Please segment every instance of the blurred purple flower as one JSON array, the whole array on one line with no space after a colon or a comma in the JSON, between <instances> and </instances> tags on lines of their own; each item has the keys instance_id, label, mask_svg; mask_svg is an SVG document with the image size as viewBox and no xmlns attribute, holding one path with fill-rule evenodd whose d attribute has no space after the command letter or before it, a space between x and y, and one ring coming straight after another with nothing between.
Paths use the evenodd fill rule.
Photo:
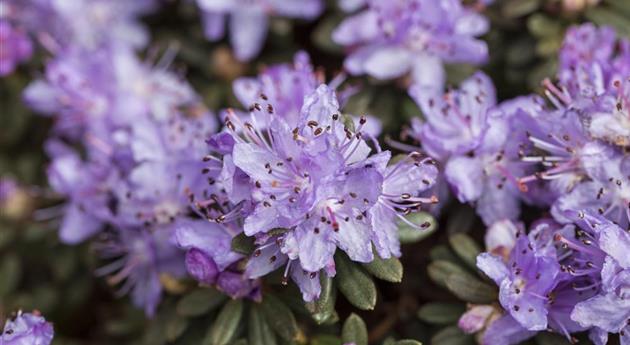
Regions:
<instances>
[{"instance_id":1,"label":"blurred purple flower","mask_svg":"<svg viewBox=\"0 0 630 345\"><path fill-rule=\"evenodd\" d=\"M120 228L114 233L106 233L101 241L97 242L96 247L101 257L111 262L96 270L97 275L108 275L107 282L112 285L122 284L118 291L121 296L129 293L133 304L137 307L143 308L147 316L154 316L162 294L162 285L160 279L162 275L168 275L177 278L182 277L185 272L183 256L173 241L173 226L157 226L151 229L133 228Z\"/></svg>"},{"instance_id":2,"label":"blurred purple flower","mask_svg":"<svg viewBox=\"0 0 630 345\"><path fill-rule=\"evenodd\" d=\"M0 18L0 44L3 48L0 52L0 77L11 74L19 64L27 60L31 57L33 49L31 41L25 32L19 28L14 26L6 20Z\"/></svg>"},{"instance_id":3,"label":"blurred purple flower","mask_svg":"<svg viewBox=\"0 0 630 345\"><path fill-rule=\"evenodd\" d=\"M444 63L483 63L488 57L488 48L484 42L476 38L488 30L488 22L483 16L471 9L466 7L458 0L398 0L386 3L369 0L367 4L367 8L342 22L333 33L333 41L348 48L349 54L344 63L346 70L355 75L367 74L378 79L387 79L399 77L410 72L415 83L422 88L441 91L445 82ZM359 7L353 5L349 8Z\"/></svg>"},{"instance_id":4,"label":"blurred purple flower","mask_svg":"<svg viewBox=\"0 0 630 345\"><path fill-rule=\"evenodd\" d=\"M230 41L237 59L243 61L248 61L257 56L264 44L268 29L270 16L307 19L315 19L322 11L324 6L321 0L306 0L298 2L291 0L196 0L203 14L202 18L205 36L212 41L220 40L225 34L225 26L227 20L230 32Z\"/></svg>"},{"instance_id":5,"label":"blurred purple flower","mask_svg":"<svg viewBox=\"0 0 630 345\"><path fill-rule=\"evenodd\" d=\"M38 312L28 313L23 313L20 311L14 319L7 319L0 337L0 343L4 345L50 345L52 341L54 333L51 323L47 322Z\"/></svg>"}]
</instances>

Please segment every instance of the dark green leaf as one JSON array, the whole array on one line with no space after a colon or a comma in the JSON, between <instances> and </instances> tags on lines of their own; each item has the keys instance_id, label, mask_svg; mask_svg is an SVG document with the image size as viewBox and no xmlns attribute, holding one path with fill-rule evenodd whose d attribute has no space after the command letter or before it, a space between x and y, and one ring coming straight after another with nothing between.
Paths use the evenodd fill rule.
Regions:
<instances>
[{"instance_id":1,"label":"dark green leaf","mask_svg":"<svg viewBox=\"0 0 630 345\"><path fill-rule=\"evenodd\" d=\"M427 268L428 273L430 278L437 284L443 287L446 287L446 281L449 276L453 274L467 274L469 275L465 269L449 261L442 260L438 260L429 264Z\"/></svg>"},{"instance_id":2,"label":"dark green leaf","mask_svg":"<svg viewBox=\"0 0 630 345\"><path fill-rule=\"evenodd\" d=\"M586 17L597 24L602 25L612 26L619 34L627 37L630 36L630 18L626 18L623 14L611 9L607 9L600 6L596 7L589 8L585 13Z\"/></svg>"},{"instance_id":3,"label":"dark green leaf","mask_svg":"<svg viewBox=\"0 0 630 345\"><path fill-rule=\"evenodd\" d=\"M326 274L320 274L321 293L319 299L315 301L306 304L306 306L315 321L319 324L323 324L336 322L338 318L335 308L336 297L337 291L332 278L328 277Z\"/></svg>"},{"instance_id":4,"label":"dark green leaf","mask_svg":"<svg viewBox=\"0 0 630 345\"><path fill-rule=\"evenodd\" d=\"M350 260L345 253L339 252L335 257L337 272L337 280L339 289L348 300L352 304L356 307L363 310L372 310L376 303L377 294L376 287L370 276L357 264Z\"/></svg>"},{"instance_id":5,"label":"dark green leaf","mask_svg":"<svg viewBox=\"0 0 630 345\"><path fill-rule=\"evenodd\" d=\"M264 298L261 304L262 311L268 323L275 332L283 339L290 342L295 340L301 337L300 331L292 311L279 299L271 294L267 294Z\"/></svg>"},{"instance_id":6,"label":"dark green leaf","mask_svg":"<svg viewBox=\"0 0 630 345\"><path fill-rule=\"evenodd\" d=\"M241 321L244 307L242 300L239 299L235 300L230 300L222 309L213 323L203 343L205 345L227 345L235 338L238 327Z\"/></svg>"},{"instance_id":7,"label":"dark green leaf","mask_svg":"<svg viewBox=\"0 0 630 345\"><path fill-rule=\"evenodd\" d=\"M474 224L476 217L476 213L474 209L468 206L460 207L453 211L453 214L449 216L448 221L446 225L446 231L448 235L463 232L465 233L471 231L472 227Z\"/></svg>"},{"instance_id":8,"label":"dark green leaf","mask_svg":"<svg viewBox=\"0 0 630 345\"><path fill-rule=\"evenodd\" d=\"M468 335L464 333L456 326L450 326L441 330L432 337L431 341L431 345L474 345L475 343L473 335Z\"/></svg>"},{"instance_id":9,"label":"dark green leaf","mask_svg":"<svg viewBox=\"0 0 630 345\"><path fill-rule=\"evenodd\" d=\"M510 18L515 18L524 16L529 14L535 11L539 8L540 4L540 0L510 0L504 2L502 8L502 13L505 17Z\"/></svg>"},{"instance_id":10,"label":"dark green leaf","mask_svg":"<svg viewBox=\"0 0 630 345\"><path fill-rule=\"evenodd\" d=\"M461 262L453 253L449 247L445 245L440 245L435 246L430 250L429 255L432 261L436 261L441 260L448 261L456 264L460 264Z\"/></svg>"},{"instance_id":11,"label":"dark green leaf","mask_svg":"<svg viewBox=\"0 0 630 345\"><path fill-rule=\"evenodd\" d=\"M419 230L417 228L413 227L401 220L398 221L399 236L401 243L405 244L408 243L414 243L422 240L433 234L437 229L437 222L432 215L426 212L420 212L416 213L412 213L406 216L405 219L410 222L417 225L426 224L426 228Z\"/></svg>"},{"instance_id":12,"label":"dark green leaf","mask_svg":"<svg viewBox=\"0 0 630 345\"><path fill-rule=\"evenodd\" d=\"M311 338L310 345L343 345L342 341L339 337L332 335L324 334L320 334L322 335L317 335Z\"/></svg>"},{"instance_id":13,"label":"dark green leaf","mask_svg":"<svg viewBox=\"0 0 630 345\"><path fill-rule=\"evenodd\" d=\"M21 263L18 256L12 254L8 254L3 256L2 260L0 260L0 296L5 296L16 289L21 277Z\"/></svg>"},{"instance_id":14,"label":"dark green leaf","mask_svg":"<svg viewBox=\"0 0 630 345\"><path fill-rule=\"evenodd\" d=\"M455 274L448 275L446 282L447 288L455 295L459 298L467 302L479 304L484 304L491 303L497 300L497 292L496 288L479 280L470 274Z\"/></svg>"},{"instance_id":15,"label":"dark green leaf","mask_svg":"<svg viewBox=\"0 0 630 345\"><path fill-rule=\"evenodd\" d=\"M541 332L536 335L535 340L538 345L570 345L571 343L565 337L558 334L556 334L548 332Z\"/></svg>"},{"instance_id":16,"label":"dark green leaf","mask_svg":"<svg viewBox=\"0 0 630 345\"><path fill-rule=\"evenodd\" d=\"M464 304L442 303L435 302L433 303L428 303L422 306L418 311L417 315L422 321L433 324L442 325L452 324L458 321L462 314L465 312L466 308Z\"/></svg>"},{"instance_id":17,"label":"dark green leaf","mask_svg":"<svg viewBox=\"0 0 630 345\"><path fill-rule=\"evenodd\" d=\"M172 342L178 339L184 332L188 326L188 319L178 316L173 316L168 322L166 326L166 335L168 342Z\"/></svg>"},{"instance_id":18,"label":"dark green leaf","mask_svg":"<svg viewBox=\"0 0 630 345\"><path fill-rule=\"evenodd\" d=\"M342 114L342 119L341 117L342 122L345 127L346 128L352 132L353 132L355 131L355 127L354 122L352 115L346 114Z\"/></svg>"},{"instance_id":19,"label":"dark green leaf","mask_svg":"<svg viewBox=\"0 0 630 345\"><path fill-rule=\"evenodd\" d=\"M612 9L620 13L623 13L624 17L630 18L630 2L626 0L606 0L606 3L610 5Z\"/></svg>"},{"instance_id":20,"label":"dark green leaf","mask_svg":"<svg viewBox=\"0 0 630 345\"><path fill-rule=\"evenodd\" d=\"M476 259L479 254L482 250L473 239L464 233L457 233L449 236L449 242L454 251L459 258L467 265L474 270L476 270Z\"/></svg>"},{"instance_id":21,"label":"dark green leaf","mask_svg":"<svg viewBox=\"0 0 630 345\"><path fill-rule=\"evenodd\" d=\"M401 263L398 259L394 257L387 259L383 259L376 255L375 254L375 258L372 262L363 265L367 271L377 278L387 281L397 283L402 281L403 275L403 268Z\"/></svg>"},{"instance_id":22,"label":"dark green leaf","mask_svg":"<svg viewBox=\"0 0 630 345\"><path fill-rule=\"evenodd\" d=\"M253 253L256 247L254 243L255 239L244 234L245 233L241 233L232 239L231 245L231 249L235 252L246 255Z\"/></svg>"},{"instance_id":23,"label":"dark green leaf","mask_svg":"<svg viewBox=\"0 0 630 345\"><path fill-rule=\"evenodd\" d=\"M368 345L368 334L367 327L364 321L357 315L353 313L346 320L343 326L342 331L342 339L344 344L353 343L356 345Z\"/></svg>"},{"instance_id":24,"label":"dark green leaf","mask_svg":"<svg viewBox=\"0 0 630 345\"><path fill-rule=\"evenodd\" d=\"M203 288L192 291L180 299L176 307L176 310L179 315L191 317L202 315L222 304L227 298L224 294L214 289L208 288Z\"/></svg>"},{"instance_id":25,"label":"dark green leaf","mask_svg":"<svg viewBox=\"0 0 630 345\"><path fill-rule=\"evenodd\" d=\"M422 343L416 340L408 339L404 339L396 342L395 345L422 345Z\"/></svg>"},{"instance_id":26,"label":"dark green leaf","mask_svg":"<svg viewBox=\"0 0 630 345\"><path fill-rule=\"evenodd\" d=\"M250 311L248 327L248 332L249 344L254 345L274 345L277 343L276 340L275 335L263 315L258 306L254 306Z\"/></svg>"}]
</instances>

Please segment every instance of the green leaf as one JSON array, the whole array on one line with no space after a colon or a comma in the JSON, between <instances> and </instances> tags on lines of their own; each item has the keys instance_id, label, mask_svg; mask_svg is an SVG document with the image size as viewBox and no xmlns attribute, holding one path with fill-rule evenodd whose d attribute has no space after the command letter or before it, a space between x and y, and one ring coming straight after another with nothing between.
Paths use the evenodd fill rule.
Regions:
<instances>
[{"instance_id":1,"label":"green leaf","mask_svg":"<svg viewBox=\"0 0 630 345\"><path fill-rule=\"evenodd\" d=\"M481 281L469 274L450 274L446 280L446 287L457 297L467 302L478 304L484 304L491 303L497 300L497 291L495 287Z\"/></svg>"},{"instance_id":2,"label":"green leaf","mask_svg":"<svg viewBox=\"0 0 630 345\"><path fill-rule=\"evenodd\" d=\"M0 263L0 277L2 277L0 280L0 296L6 296L10 293L15 290L18 285L21 278L21 263L18 256L13 254L6 254L2 259Z\"/></svg>"},{"instance_id":3,"label":"green leaf","mask_svg":"<svg viewBox=\"0 0 630 345\"><path fill-rule=\"evenodd\" d=\"M510 18L515 18L524 16L534 12L539 8L540 4L540 0L510 0L503 3L502 9L502 13L505 17Z\"/></svg>"},{"instance_id":4,"label":"green leaf","mask_svg":"<svg viewBox=\"0 0 630 345\"><path fill-rule=\"evenodd\" d=\"M470 335L464 333L456 326L450 326L441 330L432 337L431 341L431 345L475 345L474 336Z\"/></svg>"},{"instance_id":5,"label":"green leaf","mask_svg":"<svg viewBox=\"0 0 630 345\"><path fill-rule=\"evenodd\" d=\"M263 316L262 312L260 311L259 306L255 306L251 309L249 317L248 330L249 344L254 345L275 345L277 342L273 331Z\"/></svg>"},{"instance_id":6,"label":"green leaf","mask_svg":"<svg viewBox=\"0 0 630 345\"><path fill-rule=\"evenodd\" d=\"M188 317L193 317L202 315L219 306L227 299L227 296L217 290L209 288L201 288L193 291L181 298L177 304L176 309L177 314Z\"/></svg>"},{"instance_id":7,"label":"green leaf","mask_svg":"<svg viewBox=\"0 0 630 345\"><path fill-rule=\"evenodd\" d=\"M403 267L401 263L398 259L394 257L387 259L383 259L376 255L373 261L362 266L370 273L377 278L390 282L398 283L402 281L403 275Z\"/></svg>"},{"instance_id":8,"label":"green leaf","mask_svg":"<svg viewBox=\"0 0 630 345\"><path fill-rule=\"evenodd\" d=\"M457 322L466 309L465 305L461 304L432 302L424 305L419 309L417 315L419 319L430 324L443 325L453 324L453 323Z\"/></svg>"},{"instance_id":9,"label":"green leaf","mask_svg":"<svg viewBox=\"0 0 630 345\"><path fill-rule=\"evenodd\" d=\"M422 343L418 341L410 339L404 339L396 342L395 345L422 345Z\"/></svg>"},{"instance_id":10,"label":"green leaf","mask_svg":"<svg viewBox=\"0 0 630 345\"><path fill-rule=\"evenodd\" d=\"M213 323L203 343L205 345L227 345L235 338L238 327L241 321L244 307L242 300L239 299L235 300L230 300L222 309Z\"/></svg>"},{"instance_id":11,"label":"green leaf","mask_svg":"<svg viewBox=\"0 0 630 345\"><path fill-rule=\"evenodd\" d=\"M622 13L619 13L614 10L604 8L600 6L594 7L588 9L585 13L586 18L600 25L612 26L619 34L627 37L630 36L630 19L625 17Z\"/></svg>"},{"instance_id":12,"label":"green leaf","mask_svg":"<svg viewBox=\"0 0 630 345\"><path fill-rule=\"evenodd\" d=\"M345 253L339 252L336 256L337 278L339 289L348 300L352 304L356 307L363 310L372 310L376 303L377 293L375 284L371 278L361 267L350 260Z\"/></svg>"},{"instance_id":13,"label":"green leaf","mask_svg":"<svg viewBox=\"0 0 630 345\"><path fill-rule=\"evenodd\" d=\"M476 217L476 213L473 208L468 206L463 206L465 207L460 207L454 210L453 214L449 216L448 221L446 225L446 231L448 235L463 232L465 233L470 231L475 222Z\"/></svg>"},{"instance_id":14,"label":"green leaf","mask_svg":"<svg viewBox=\"0 0 630 345\"><path fill-rule=\"evenodd\" d=\"M411 213L404 218L414 224L420 225L423 224L427 224L427 227L421 230L411 226L405 222L401 220L398 221L399 237L401 243L405 244L418 242L432 235L437 229L437 222L432 215L426 212L420 212L416 213Z\"/></svg>"},{"instance_id":15,"label":"green leaf","mask_svg":"<svg viewBox=\"0 0 630 345\"><path fill-rule=\"evenodd\" d=\"M297 323L292 311L279 299L271 294L267 294L260 305L263 313L267 321L273 330L283 339L290 342L294 341L300 337L300 331L297 325Z\"/></svg>"},{"instance_id":16,"label":"green leaf","mask_svg":"<svg viewBox=\"0 0 630 345\"><path fill-rule=\"evenodd\" d=\"M469 275L465 269L449 261L442 260L438 260L429 264L427 268L428 273L430 278L437 284L443 287L446 287L446 281L449 276L453 274L467 274Z\"/></svg>"},{"instance_id":17,"label":"green leaf","mask_svg":"<svg viewBox=\"0 0 630 345\"><path fill-rule=\"evenodd\" d=\"M610 5L612 9L620 13L621 13L628 18L630 18L630 2L626 0L606 0L606 3Z\"/></svg>"},{"instance_id":18,"label":"green leaf","mask_svg":"<svg viewBox=\"0 0 630 345\"><path fill-rule=\"evenodd\" d=\"M541 332L536 335L535 340L538 345L570 345L571 343L565 337L558 334L556 334L548 332Z\"/></svg>"},{"instance_id":19,"label":"green leaf","mask_svg":"<svg viewBox=\"0 0 630 345\"><path fill-rule=\"evenodd\" d=\"M459 258L469 267L474 270L477 270L476 263L476 259L479 254L482 250L472 238L467 235L463 233L457 233L449 236L449 242L454 251Z\"/></svg>"},{"instance_id":20,"label":"green leaf","mask_svg":"<svg viewBox=\"0 0 630 345\"><path fill-rule=\"evenodd\" d=\"M231 244L231 249L235 252L246 255L253 253L256 247L255 242L254 244L255 239L246 235L242 232L233 238Z\"/></svg>"},{"instance_id":21,"label":"green leaf","mask_svg":"<svg viewBox=\"0 0 630 345\"><path fill-rule=\"evenodd\" d=\"M166 337L169 342L172 342L178 339L184 332L188 326L188 320L185 318L177 316L173 316L168 322L166 326Z\"/></svg>"},{"instance_id":22,"label":"green leaf","mask_svg":"<svg viewBox=\"0 0 630 345\"><path fill-rule=\"evenodd\" d=\"M346 320L343 326L342 331L342 340L344 344L350 343L354 343L356 345L368 345L368 334L367 327L364 321L356 314L352 313Z\"/></svg>"},{"instance_id":23,"label":"green leaf","mask_svg":"<svg viewBox=\"0 0 630 345\"><path fill-rule=\"evenodd\" d=\"M445 245L440 245L435 246L430 250L429 255L432 261L436 261L441 260L447 261L458 264L462 262L454 255L449 247Z\"/></svg>"},{"instance_id":24,"label":"green leaf","mask_svg":"<svg viewBox=\"0 0 630 345\"><path fill-rule=\"evenodd\" d=\"M531 33L535 36L540 38L560 35L562 32L562 25L558 21L548 17L548 16L541 14L534 14L528 18L527 23L528 28Z\"/></svg>"},{"instance_id":25,"label":"green leaf","mask_svg":"<svg viewBox=\"0 0 630 345\"><path fill-rule=\"evenodd\" d=\"M310 339L310 345L343 345L342 340L338 337L333 335L325 334L319 334L321 335L316 335Z\"/></svg>"},{"instance_id":26,"label":"green leaf","mask_svg":"<svg viewBox=\"0 0 630 345\"><path fill-rule=\"evenodd\" d=\"M333 279L325 274L320 274L320 279L321 291L319 299L315 301L306 304L306 308L308 309L316 323L321 324L334 323L339 319L335 309L336 296L337 292Z\"/></svg>"},{"instance_id":27,"label":"green leaf","mask_svg":"<svg viewBox=\"0 0 630 345\"><path fill-rule=\"evenodd\" d=\"M352 115L346 114L342 114L341 116L341 120L345 128L349 130L349 131L353 133L355 132L355 128L354 121Z\"/></svg>"}]
</instances>

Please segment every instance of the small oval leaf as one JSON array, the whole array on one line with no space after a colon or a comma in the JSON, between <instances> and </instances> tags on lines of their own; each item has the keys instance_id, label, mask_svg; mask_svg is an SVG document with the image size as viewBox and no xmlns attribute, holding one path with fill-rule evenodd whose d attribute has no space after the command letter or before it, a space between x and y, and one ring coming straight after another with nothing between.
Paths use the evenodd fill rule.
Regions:
<instances>
[{"instance_id":1,"label":"small oval leaf","mask_svg":"<svg viewBox=\"0 0 630 345\"><path fill-rule=\"evenodd\" d=\"M238 327L241 321L244 307L242 300L238 299L239 300L230 300L221 310L211 327L203 343L205 345L227 345L235 338Z\"/></svg>"},{"instance_id":2,"label":"small oval leaf","mask_svg":"<svg viewBox=\"0 0 630 345\"><path fill-rule=\"evenodd\" d=\"M254 244L255 239L246 235L243 232L232 238L231 249L235 252L246 255L253 253L256 247L255 242Z\"/></svg>"},{"instance_id":3,"label":"small oval leaf","mask_svg":"<svg viewBox=\"0 0 630 345\"><path fill-rule=\"evenodd\" d=\"M383 259L376 255L375 254L375 258L372 262L363 265L366 270L374 276L379 279L391 282L398 283L402 281L403 275L403 267L401 263L398 259L394 257L387 259Z\"/></svg>"},{"instance_id":4,"label":"small oval leaf","mask_svg":"<svg viewBox=\"0 0 630 345\"><path fill-rule=\"evenodd\" d=\"M332 278L327 276L326 274L320 274L320 279L321 291L319 299L315 301L306 304L306 307L311 314L315 322L319 324L334 323L339 319L335 310L335 306L337 291Z\"/></svg>"},{"instance_id":5,"label":"small oval leaf","mask_svg":"<svg viewBox=\"0 0 630 345\"><path fill-rule=\"evenodd\" d=\"M449 236L449 242L451 246L456 254L466 265L476 271L476 259L478 255L483 251L472 238L464 233L457 233Z\"/></svg>"},{"instance_id":6,"label":"small oval leaf","mask_svg":"<svg viewBox=\"0 0 630 345\"><path fill-rule=\"evenodd\" d=\"M254 345L273 345L277 344L276 337L271 328L263 316L263 315L258 306L255 306L251 309L249 317L248 330L249 344Z\"/></svg>"},{"instance_id":7,"label":"small oval leaf","mask_svg":"<svg viewBox=\"0 0 630 345\"><path fill-rule=\"evenodd\" d=\"M456 326L450 326L441 330L432 337L431 342L432 345L475 345L474 336L470 335L464 333Z\"/></svg>"},{"instance_id":8,"label":"small oval leaf","mask_svg":"<svg viewBox=\"0 0 630 345\"><path fill-rule=\"evenodd\" d=\"M437 222L433 216L426 212L420 212L416 213L412 213L406 216L405 219L417 225L428 224L426 228L421 230L411 226L405 222L401 220L398 222L399 238L402 244L416 243L432 235L437 229Z\"/></svg>"},{"instance_id":9,"label":"small oval leaf","mask_svg":"<svg viewBox=\"0 0 630 345\"><path fill-rule=\"evenodd\" d=\"M188 317L193 317L202 315L222 304L227 298L227 296L217 290L209 288L195 290L182 297L177 304L176 309L177 314Z\"/></svg>"},{"instance_id":10,"label":"small oval leaf","mask_svg":"<svg viewBox=\"0 0 630 345\"><path fill-rule=\"evenodd\" d=\"M363 271L361 267L350 260L345 253L340 252L336 256L336 261L337 274L336 279L338 283L339 289L348 300L352 304L356 307L363 310L372 310L376 303L377 293L375 284L369 275Z\"/></svg>"},{"instance_id":11,"label":"small oval leaf","mask_svg":"<svg viewBox=\"0 0 630 345\"><path fill-rule=\"evenodd\" d=\"M344 344L353 343L356 345L368 345L368 334L367 327L364 321L356 314L352 313L346 320L343 326L342 331L342 340Z\"/></svg>"},{"instance_id":12,"label":"small oval leaf","mask_svg":"<svg viewBox=\"0 0 630 345\"><path fill-rule=\"evenodd\" d=\"M396 342L395 345L422 345L422 343L418 341L410 339L404 339Z\"/></svg>"},{"instance_id":13,"label":"small oval leaf","mask_svg":"<svg viewBox=\"0 0 630 345\"><path fill-rule=\"evenodd\" d=\"M436 284L446 288L446 279L452 274L467 274L469 275L465 269L449 261L442 260L438 260L433 262L428 265L427 269L429 276Z\"/></svg>"},{"instance_id":14,"label":"small oval leaf","mask_svg":"<svg viewBox=\"0 0 630 345\"><path fill-rule=\"evenodd\" d=\"M419 309L417 314L419 319L430 324L443 325L453 324L453 323L457 322L466 309L465 304L445 303L434 302L432 303L428 303L424 305Z\"/></svg>"},{"instance_id":15,"label":"small oval leaf","mask_svg":"<svg viewBox=\"0 0 630 345\"><path fill-rule=\"evenodd\" d=\"M185 317L176 316L171 318L168 322L166 326L166 337L169 342L172 342L178 339L184 332L188 326L188 321Z\"/></svg>"},{"instance_id":16,"label":"small oval leaf","mask_svg":"<svg viewBox=\"0 0 630 345\"><path fill-rule=\"evenodd\" d=\"M485 304L495 302L497 299L497 291L495 287L481 281L469 274L450 274L446 280L446 287L456 296L464 301L477 304Z\"/></svg>"},{"instance_id":17,"label":"small oval leaf","mask_svg":"<svg viewBox=\"0 0 630 345\"><path fill-rule=\"evenodd\" d=\"M293 312L279 299L271 294L267 294L264 298L260 305L263 313L270 327L283 339L289 342L293 342L300 337L300 332Z\"/></svg>"}]
</instances>

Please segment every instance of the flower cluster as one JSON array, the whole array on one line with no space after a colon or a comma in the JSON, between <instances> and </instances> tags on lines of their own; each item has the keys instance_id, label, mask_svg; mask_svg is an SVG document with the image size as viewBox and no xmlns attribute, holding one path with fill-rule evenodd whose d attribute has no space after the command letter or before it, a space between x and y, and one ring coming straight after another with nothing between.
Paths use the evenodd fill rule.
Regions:
<instances>
[{"instance_id":1,"label":"flower cluster","mask_svg":"<svg viewBox=\"0 0 630 345\"><path fill-rule=\"evenodd\" d=\"M478 213L487 225L503 219L516 219L520 212L520 201L523 197L518 179L528 171L527 165L519 159L519 142L511 135L515 121L519 114L534 112L541 108L540 99L534 96L517 98L497 104L494 87L491 80L482 72L478 72L462 83L460 89L453 89L441 95L426 91L423 87L415 84L408 91L424 113L424 121L415 118L404 134L420 142L423 149L444 165L444 176L459 201L474 203Z\"/></svg>"},{"instance_id":2,"label":"flower cluster","mask_svg":"<svg viewBox=\"0 0 630 345\"><path fill-rule=\"evenodd\" d=\"M629 327L630 309L628 302L630 295L629 265L627 253L630 248L630 234L605 218L587 213L579 213L575 215L577 225L572 224L562 225L548 219L537 221L528 234L513 227L516 240L507 258L488 253L481 254L477 260L478 267L500 286L500 302L506 312L501 318L493 322L485 332L484 342L490 344L513 344L535 335L537 331L552 330L564 335L570 340L574 339L571 333L589 330L592 341L598 344L607 344L608 333L618 333L627 341Z\"/></svg>"},{"instance_id":3,"label":"flower cluster","mask_svg":"<svg viewBox=\"0 0 630 345\"><path fill-rule=\"evenodd\" d=\"M0 335L0 343L4 345L21 345L25 344L42 345L50 345L54 334L52 325L45 320L38 312L28 313L22 313L21 311L12 319L7 319L2 332Z\"/></svg>"},{"instance_id":4,"label":"flower cluster","mask_svg":"<svg viewBox=\"0 0 630 345\"><path fill-rule=\"evenodd\" d=\"M44 78L35 81L25 89L24 98L31 107L54 118L55 127L46 147L51 160L48 172L49 182L55 191L66 198L59 238L65 243L74 244L100 234L96 248L108 262L97 273L110 276L110 284L122 283L120 293L131 291L134 304L144 308L148 315L154 314L163 288L159 280L168 274L180 278L184 273L183 257L173 238L177 220L188 214L190 188L203 178L201 158L205 150L204 140L216 131L216 119L203 105L190 86L178 76L168 70L169 52L155 64L141 62L129 46L112 46L93 51L73 44L58 53L47 66Z\"/></svg>"},{"instance_id":5,"label":"flower cluster","mask_svg":"<svg viewBox=\"0 0 630 345\"><path fill-rule=\"evenodd\" d=\"M368 0L364 2L367 7L341 23L333 33L333 40L338 44L348 48L349 54L344 63L346 70L354 75L366 74L379 79L391 79L410 73L415 83L429 89L442 89L445 82L444 63L467 63L478 64L484 62L488 57L488 49L485 43L477 38L488 30L489 25L484 17L471 8L467 8L458 0L398 0L390 2ZM342 1L342 6L347 9L361 8L361 1Z\"/></svg>"},{"instance_id":6,"label":"flower cluster","mask_svg":"<svg viewBox=\"0 0 630 345\"><path fill-rule=\"evenodd\" d=\"M437 170L431 159L415 152L390 165L391 153L377 148L377 153L370 155L370 148L365 140L371 136L363 133L368 121L364 116L359 118L356 128L341 113L335 90L329 85L319 84L306 55L298 54L292 67L281 65L270 68L257 79L245 79L235 82L235 91L241 101L250 102L248 114L229 110L225 114L225 130L215 135L208 142L212 153L204 159L208 164L205 169L209 185L220 185L220 193L196 203L198 212L211 221L221 224L241 224L245 236L254 237L257 248L247 262L245 273L248 278L260 277L283 266L285 282L291 277L299 286L306 301L312 301L320 295L319 273L335 276L334 254L339 247L354 261L371 262L374 258L373 245L381 259L401 255L397 232L397 221L407 221L405 215L438 200L420 196L436 182ZM420 230L430 224L410 224ZM207 250L217 250L217 247L207 246ZM214 268L198 268L205 272ZM211 239L196 241L203 243Z\"/></svg>"},{"instance_id":7,"label":"flower cluster","mask_svg":"<svg viewBox=\"0 0 630 345\"><path fill-rule=\"evenodd\" d=\"M500 318L490 323L483 336L486 344L514 344L545 330L552 330L574 341L573 333L588 331L592 342L606 345L609 333L620 334L622 345L628 341L630 282L628 255L630 248L630 158L628 154L630 89L628 49L629 41L616 38L614 31L586 24L569 30L561 51L557 85L546 79L544 84L550 105L537 98L530 98L528 102L514 101L507 109L516 110L500 133L504 136L511 135L500 150L502 157L480 163L475 171L483 171L470 180L472 162L486 143L504 143L505 139L491 133L501 125L489 124L491 120L479 121L469 106L483 92L469 92L465 82L457 99L442 108L443 121L435 121L427 102L421 103L428 122L417 125L415 133L429 152L446 161L445 176L460 202L476 202L478 213L490 227L488 234L488 251L477 258L477 266L500 287L499 300L506 313ZM511 199L502 198L491 208L493 215L510 205L513 211L489 218L484 205L485 191L476 198L466 197L476 181L491 177L492 169L507 156L514 167L506 177L512 187ZM536 221L527 235L521 226L509 222L518 218L518 199L551 206L552 219ZM461 126L449 126L451 121L458 121ZM452 98L450 93L442 98L447 101ZM481 111L493 119L492 112ZM461 319L464 327L471 323ZM456 157L464 151L465 158Z\"/></svg>"}]
</instances>

